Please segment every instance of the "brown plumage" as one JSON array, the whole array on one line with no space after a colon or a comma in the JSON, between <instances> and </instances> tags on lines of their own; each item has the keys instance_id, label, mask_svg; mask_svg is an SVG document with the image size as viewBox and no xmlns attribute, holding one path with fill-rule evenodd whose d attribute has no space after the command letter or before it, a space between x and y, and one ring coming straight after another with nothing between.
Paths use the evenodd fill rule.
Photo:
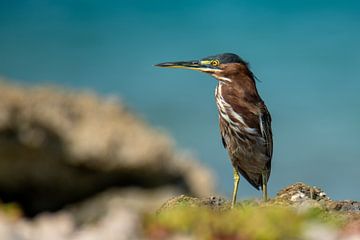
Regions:
<instances>
[{"instance_id":1,"label":"brown plumage","mask_svg":"<svg viewBox=\"0 0 360 240\"><path fill-rule=\"evenodd\" d=\"M263 101L257 91L254 77L246 63L231 63L219 65L224 70L212 74L215 78L220 79L216 88L215 96L219 114L220 129L224 146L228 151L233 166L257 189L262 186L263 182L262 174L265 174L265 179L267 182L270 175L271 165L272 147L271 117ZM229 81L221 81L221 79L232 79Z\"/></svg>"},{"instance_id":2,"label":"brown plumage","mask_svg":"<svg viewBox=\"0 0 360 240\"><path fill-rule=\"evenodd\" d=\"M201 71L210 74L218 80L218 84L215 91L215 97L219 115L219 122L223 145L227 150L234 169L234 188L232 202L233 206L236 201L236 196L239 179L239 172L253 186L258 189L262 188L264 200L267 200L267 183L270 175L273 146L271 126L271 116L257 90L254 75L250 70L247 63L235 54L228 53L207 57L201 60L181 62L169 62L156 65L162 67L184 68Z\"/></svg>"}]
</instances>

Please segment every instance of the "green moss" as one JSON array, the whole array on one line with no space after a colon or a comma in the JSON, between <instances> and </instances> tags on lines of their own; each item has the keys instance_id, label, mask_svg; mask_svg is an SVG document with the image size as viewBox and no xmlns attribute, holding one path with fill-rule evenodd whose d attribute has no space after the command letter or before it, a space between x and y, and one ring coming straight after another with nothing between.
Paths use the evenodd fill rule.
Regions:
<instances>
[{"instance_id":1,"label":"green moss","mask_svg":"<svg viewBox=\"0 0 360 240\"><path fill-rule=\"evenodd\" d=\"M156 214L147 217L145 223L145 230L149 235L153 235L161 230L162 234L182 234L194 236L197 239L261 239L265 240L282 239L298 239L305 227L310 223L316 222L336 226L342 223L343 219L336 214L317 208L300 212L293 208L268 204L261 204L249 201L239 204L233 209L223 209L221 210L202 206L194 200L182 198L178 203L176 201L164 208Z\"/></svg>"}]
</instances>

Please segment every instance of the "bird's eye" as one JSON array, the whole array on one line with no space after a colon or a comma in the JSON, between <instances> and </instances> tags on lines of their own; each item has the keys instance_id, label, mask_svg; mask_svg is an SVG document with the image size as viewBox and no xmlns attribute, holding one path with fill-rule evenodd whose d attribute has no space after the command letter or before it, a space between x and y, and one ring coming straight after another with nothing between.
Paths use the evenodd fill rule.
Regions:
<instances>
[{"instance_id":1,"label":"bird's eye","mask_svg":"<svg viewBox=\"0 0 360 240\"><path fill-rule=\"evenodd\" d=\"M213 66L217 66L221 64L220 63L219 60L215 59L217 60L213 60L209 63Z\"/></svg>"}]
</instances>

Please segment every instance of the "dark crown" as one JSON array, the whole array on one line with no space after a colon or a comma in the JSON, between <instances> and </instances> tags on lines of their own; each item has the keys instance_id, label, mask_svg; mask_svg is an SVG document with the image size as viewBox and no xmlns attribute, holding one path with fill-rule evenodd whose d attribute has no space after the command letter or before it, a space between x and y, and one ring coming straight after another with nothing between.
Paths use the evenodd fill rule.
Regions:
<instances>
[{"instance_id":1,"label":"dark crown","mask_svg":"<svg viewBox=\"0 0 360 240\"><path fill-rule=\"evenodd\" d=\"M246 62L237 55L232 53L222 53L224 54L220 54L207 57L206 57L201 60L214 60L216 59L220 61L220 63L226 64L227 63L241 63L246 64Z\"/></svg>"}]
</instances>

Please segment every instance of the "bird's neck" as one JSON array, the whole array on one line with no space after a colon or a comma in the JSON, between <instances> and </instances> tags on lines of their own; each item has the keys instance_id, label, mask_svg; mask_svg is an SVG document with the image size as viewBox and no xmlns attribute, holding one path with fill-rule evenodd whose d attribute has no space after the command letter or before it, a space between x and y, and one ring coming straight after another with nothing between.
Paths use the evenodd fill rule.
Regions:
<instances>
[{"instance_id":1,"label":"bird's neck","mask_svg":"<svg viewBox=\"0 0 360 240\"><path fill-rule=\"evenodd\" d=\"M223 91L225 91L224 97L242 99L243 101L255 103L262 101L259 95L257 90L255 81L254 76L251 71L247 68L242 68L238 67L231 69L226 69L226 71L218 72L214 77L218 79L219 83L222 87Z\"/></svg>"}]
</instances>

